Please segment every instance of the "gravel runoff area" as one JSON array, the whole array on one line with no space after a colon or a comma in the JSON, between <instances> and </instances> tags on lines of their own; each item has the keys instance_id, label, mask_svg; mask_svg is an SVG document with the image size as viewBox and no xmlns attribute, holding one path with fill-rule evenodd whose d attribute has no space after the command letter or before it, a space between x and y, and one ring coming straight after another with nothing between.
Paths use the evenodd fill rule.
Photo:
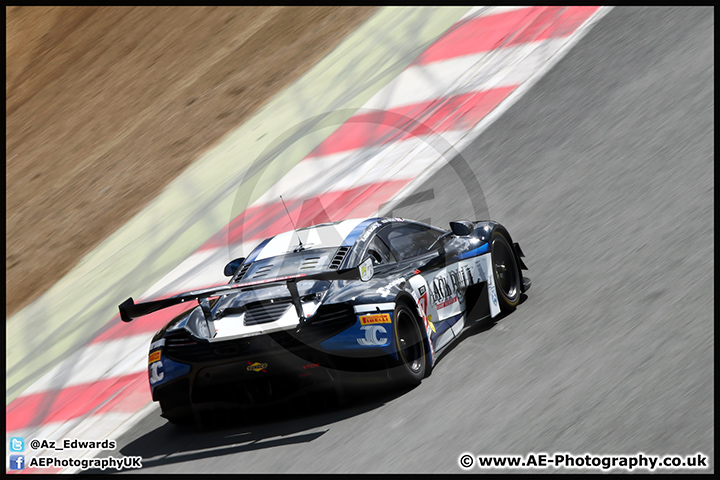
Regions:
<instances>
[{"instance_id":1,"label":"gravel runoff area","mask_svg":"<svg viewBox=\"0 0 720 480\"><path fill-rule=\"evenodd\" d=\"M202 153L250 116L280 90L302 75L375 11L373 7L6 7L6 299L6 315L10 316L42 294L38 280L50 286L72 269L84 256L137 213Z\"/></svg>"}]
</instances>

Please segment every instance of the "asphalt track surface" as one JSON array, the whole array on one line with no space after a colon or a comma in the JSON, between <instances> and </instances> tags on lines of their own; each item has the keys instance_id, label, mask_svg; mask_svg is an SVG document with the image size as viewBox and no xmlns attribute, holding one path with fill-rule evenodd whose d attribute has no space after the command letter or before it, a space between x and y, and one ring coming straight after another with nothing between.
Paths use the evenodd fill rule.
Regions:
<instances>
[{"instance_id":1,"label":"asphalt track surface","mask_svg":"<svg viewBox=\"0 0 720 480\"><path fill-rule=\"evenodd\" d=\"M411 392L375 391L342 408L299 407L296 411L261 415L244 424L227 423L201 432L177 430L154 412L119 439L119 455L143 455L144 472L258 472L459 473L458 458L465 451L476 455L546 453L689 455L701 452L710 457L710 472L714 471L714 219L714 117L714 21L711 9L615 8L554 68L461 154L480 182L483 191L458 195L462 182L453 169L444 169L419 189L415 202L392 213L444 225L450 219L472 215L472 205L486 201L492 218L504 223L525 251L533 286L527 298L513 314L473 331L442 358L429 378Z\"/></svg>"}]
</instances>

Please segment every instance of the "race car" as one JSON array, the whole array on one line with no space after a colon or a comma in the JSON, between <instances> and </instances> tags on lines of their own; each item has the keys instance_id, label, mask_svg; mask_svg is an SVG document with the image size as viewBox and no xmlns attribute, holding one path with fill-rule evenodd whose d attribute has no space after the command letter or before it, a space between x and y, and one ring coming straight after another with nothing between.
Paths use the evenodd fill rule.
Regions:
<instances>
[{"instance_id":1,"label":"race car","mask_svg":"<svg viewBox=\"0 0 720 480\"><path fill-rule=\"evenodd\" d=\"M531 281L521 274L525 267L522 250L502 225L493 221L454 221L448 230L401 218L368 218L344 220L289 231L264 240L245 258L236 258L226 265L224 273L232 279L225 285L183 293L164 299L135 304L131 297L119 305L121 319L126 322L172 305L197 301L195 305L166 324L152 339L149 354L149 380L153 400L159 402L164 418L179 425L196 421L200 413L223 407L245 407L287 400L310 390L332 386L340 393L344 383L371 376L412 388L429 375L441 352L459 338L462 331L477 321L514 310Z\"/></svg>"}]
</instances>

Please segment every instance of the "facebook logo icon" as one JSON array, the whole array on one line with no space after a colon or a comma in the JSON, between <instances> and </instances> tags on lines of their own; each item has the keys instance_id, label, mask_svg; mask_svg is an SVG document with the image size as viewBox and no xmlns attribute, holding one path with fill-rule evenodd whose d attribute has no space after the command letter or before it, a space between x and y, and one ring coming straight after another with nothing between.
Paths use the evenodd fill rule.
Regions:
<instances>
[{"instance_id":1,"label":"facebook logo icon","mask_svg":"<svg viewBox=\"0 0 720 480\"><path fill-rule=\"evenodd\" d=\"M11 455L10 458L10 469L13 470L22 470L25 468L25 464L24 455Z\"/></svg>"}]
</instances>

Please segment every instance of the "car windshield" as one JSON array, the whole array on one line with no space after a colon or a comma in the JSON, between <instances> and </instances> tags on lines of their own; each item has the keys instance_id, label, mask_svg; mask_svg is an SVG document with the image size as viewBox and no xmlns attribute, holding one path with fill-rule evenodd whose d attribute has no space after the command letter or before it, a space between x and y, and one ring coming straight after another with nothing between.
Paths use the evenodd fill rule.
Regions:
<instances>
[{"instance_id":1,"label":"car windshield","mask_svg":"<svg viewBox=\"0 0 720 480\"><path fill-rule=\"evenodd\" d=\"M306 273L315 273L329 269L329 265L338 250L337 246L332 248L323 248L311 249L293 253L271 257L256 261L252 263L242 278L242 282L275 278Z\"/></svg>"}]
</instances>

